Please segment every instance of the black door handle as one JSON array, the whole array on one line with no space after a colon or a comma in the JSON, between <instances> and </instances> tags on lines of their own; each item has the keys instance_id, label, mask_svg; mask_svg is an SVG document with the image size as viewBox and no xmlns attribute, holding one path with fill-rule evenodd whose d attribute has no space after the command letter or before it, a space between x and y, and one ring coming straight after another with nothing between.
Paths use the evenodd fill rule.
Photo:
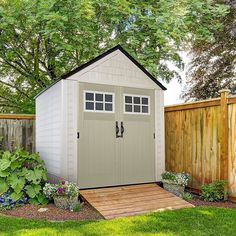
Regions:
<instances>
[{"instance_id":1,"label":"black door handle","mask_svg":"<svg viewBox=\"0 0 236 236\"><path fill-rule=\"evenodd\" d=\"M121 125L121 137L123 138L124 129L123 122L122 120Z\"/></svg>"},{"instance_id":2,"label":"black door handle","mask_svg":"<svg viewBox=\"0 0 236 236\"><path fill-rule=\"evenodd\" d=\"M116 120L116 125L115 129L116 133L116 138L119 138L120 137L119 132L118 120L117 122Z\"/></svg>"},{"instance_id":3,"label":"black door handle","mask_svg":"<svg viewBox=\"0 0 236 236\"><path fill-rule=\"evenodd\" d=\"M124 128L123 122L121 122L121 133L119 136L120 129L118 125L118 121L117 120L115 124L116 138L123 138Z\"/></svg>"}]
</instances>

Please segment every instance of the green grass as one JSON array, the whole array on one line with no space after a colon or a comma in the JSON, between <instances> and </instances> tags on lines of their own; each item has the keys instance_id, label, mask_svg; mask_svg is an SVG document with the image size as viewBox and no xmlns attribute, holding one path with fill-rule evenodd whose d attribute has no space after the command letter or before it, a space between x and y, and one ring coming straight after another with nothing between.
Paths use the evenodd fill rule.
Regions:
<instances>
[{"instance_id":1,"label":"green grass","mask_svg":"<svg viewBox=\"0 0 236 236\"><path fill-rule=\"evenodd\" d=\"M200 236L204 235L209 236L214 235L229 235L231 236L236 235L236 209L229 209L209 207L197 207L195 208L161 212L132 217L128 217L111 220L89 221L76 221L56 222L52 222L41 220L29 220L12 217L0 216L0 235L25 235L29 236L34 235L51 235L55 236L74 235L90 235L94 236L99 235L147 235L166 235L170 236L175 235L183 235Z\"/></svg>"}]
</instances>

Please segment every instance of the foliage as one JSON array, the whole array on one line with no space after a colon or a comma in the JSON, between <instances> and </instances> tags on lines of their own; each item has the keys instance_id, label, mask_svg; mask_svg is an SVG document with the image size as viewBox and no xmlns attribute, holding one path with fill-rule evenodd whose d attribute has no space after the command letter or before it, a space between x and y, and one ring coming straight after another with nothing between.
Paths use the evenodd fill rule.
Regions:
<instances>
[{"instance_id":1,"label":"foliage","mask_svg":"<svg viewBox=\"0 0 236 236\"><path fill-rule=\"evenodd\" d=\"M44 235L51 236L78 235L78 236L89 235L99 236L110 235L120 235L139 236L143 235L154 236L189 236L213 236L218 235L231 236L235 235L236 229L235 219L236 217L236 210L234 209L214 207L194 207L196 208L178 209L180 210L158 212L138 216L126 217L110 220L102 220L68 221L60 222L45 220L27 219L5 216L0 216L0 224L1 234L5 236L16 235L26 236L29 235L40 236Z\"/></svg>"},{"instance_id":2,"label":"foliage","mask_svg":"<svg viewBox=\"0 0 236 236\"><path fill-rule=\"evenodd\" d=\"M221 27L220 20L226 13L225 7L221 4L215 4L213 0L168 0L151 0L147 1L127 0L88 0L84 1L78 0L6 0L0 2L0 112L34 113L35 106L33 97L46 86L55 81L63 74L103 52L107 49L119 43L123 46L155 76L168 81L175 77L181 80L177 71L169 67L167 61L171 61L178 69L182 70L184 65L178 51L183 49L183 42L203 42L211 41L213 37L212 33Z\"/></svg>"},{"instance_id":3,"label":"foliage","mask_svg":"<svg viewBox=\"0 0 236 236\"><path fill-rule=\"evenodd\" d=\"M9 193L5 192L7 193L5 193L1 195L0 196L0 211L3 210L10 209L14 207L22 204L26 202L27 202L27 198L23 198L23 197L15 201L10 197Z\"/></svg>"},{"instance_id":4,"label":"foliage","mask_svg":"<svg viewBox=\"0 0 236 236\"><path fill-rule=\"evenodd\" d=\"M81 209L81 204L79 203L75 205L73 209L70 210L73 212L79 212Z\"/></svg>"},{"instance_id":5,"label":"foliage","mask_svg":"<svg viewBox=\"0 0 236 236\"><path fill-rule=\"evenodd\" d=\"M226 194L225 191L226 183L228 183L224 180L218 180L216 181L212 182L214 183L206 184L202 185L201 189L202 189L201 197L206 201L210 201L210 202L223 200Z\"/></svg>"},{"instance_id":6,"label":"foliage","mask_svg":"<svg viewBox=\"0 0 236 236\"><path fill-rule=\"evenodd\" d=\"M221 23L223 26L222 28L212 31L213 36L214 34L214 39L204 43L195 43L192 45L190 58L192 59L187 78L187 85L183 93L183 98L186 100L197 100L218 97L219 95L219 90L227 88L235 92L236 88L236 79L235 81L236 71L235 69L236 63L236 5L234 1L224 0L217 0L216 2L220 3L224 3L229 9L228 14L221 18Z\"/></svg>"},{"instance_id":7,"label":"foliage","mask_svg":"<svg viewBox=\"0 0 236 236\"><path fill-rule=\"evenodd\" d=\"M187 200L192 200L192 195L188 192L183 192L181 195L182 199L186 200L189 201Z\"/></svg>"},{"instance_id":8,"label":"foliage","mask_svg":"<svg viewBox=\"0 0 236 236\"><path fill-rule=\"evenodd\" d=\"M46 183L43 189L43 191L44 195L48 198L52 198L56 196L65 196L73 198L79 195L79 190L78 186L74 183L73 183L66 181L62 178L61 178L58 184L54 184Z\"/></svg>"},{"instance_id":9,"label":"foliage","mask_svg":"<svg viewBox=\"0 0 236 236\"><path fill-rule=\"evenodd\" d=\"M37 153L30 154L26 151L20 148L19 148L12 152L6 151L0 156L0 195L5 193L9 193L10 197L14 202L27 197L30 203L39 204L44 204L48 202L42 193L42 187L47 178L46 177L46 169L43 161L39 157Z\"/></svg>"},{"instance_id":10,"label":"foliage","mask_svg":"<svg viewBox=\"0 0 236 236\"><path fill-rule=\"evenodd\" d=\"M187 186L188 182L190 178L190 175L187 173L177 173L166 171L162 173L161 178L162 176L162 181L165 182L172 182L178 185Z\"/></svg>"}]
</instances>

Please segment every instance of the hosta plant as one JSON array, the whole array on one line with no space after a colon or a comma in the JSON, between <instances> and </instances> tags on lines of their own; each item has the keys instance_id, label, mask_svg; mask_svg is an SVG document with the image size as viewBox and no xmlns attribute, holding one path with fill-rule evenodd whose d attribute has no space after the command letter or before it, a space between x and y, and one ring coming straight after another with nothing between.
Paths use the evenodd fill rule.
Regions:
<instances>
[{"instance_id":1,"label":"hosta plant","mask_svg":"<svg viewBox=\"0 0 236 236\"><path fill-rule=\"evenodd\" d=\"M37 204L47 204L47 199L43 194L42 189L47 179L46 174L46 170L44 162L40 159L38 154L36 153L31 154L24 150L19 148L12 152L6 151L0 154L0 196L4 194L4 193L8 193L13 202L23 199L27 198L30 203Z\"/></svg>"}]
</instances>

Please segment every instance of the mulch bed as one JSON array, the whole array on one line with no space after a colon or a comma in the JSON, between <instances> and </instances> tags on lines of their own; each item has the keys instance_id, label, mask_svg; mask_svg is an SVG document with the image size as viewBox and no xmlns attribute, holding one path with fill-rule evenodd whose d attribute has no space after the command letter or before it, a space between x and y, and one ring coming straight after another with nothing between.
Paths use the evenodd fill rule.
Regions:
<instances>
[{"instance_id":1,"label":"mulch bed","mask_svg":"<svg viewBox=\"0 0 236 236\"><path fill-rule=\"evenodd\" d=\"M203 200L199 198L194 198L194 199L187 201L196 206L212 206L217 207L232 208L236 208L236 204L229 201L213 202L208 202Z\"/></svg>"},{"instance_id":2,"label":"mulch bed","mask_svg":"<svg viewBox=\"0 0 236 236\"><path fill-rule=\"evenodd\" d=\"M45 219L53 221L74 220L92 220L103 219L101 215L95 210L92 207L85 203L81 208L79 212L70 212L69 210L65 210L57 208L56 208L54 204L49 204L45 206L40 206L28 204L14 208L15 209L8 210L1 212L2 214L12 216L25 218L36 219ZM44 212L40 212L37 210L41 208L48 208L48 210Z\"/></svg>"},{"instance_id":3,"label":"mulch bed","mask_svg":"<svg viewBox=\"0 0 236 236\"><path fill-rule=\"evenodd\" d=\"M28 204L20 206L19 207L1 212L2 214L12 216L33 219L45 219L53 221L76 220L96 220L103 219L103 218L96 210L86 203L84 203L79 212L70 212L69 210L65 210L57 208L54 204L51 203L45 206L40 206ZM208 202L204 201L197 196L194 196L194 199L187 201L196 206L209 206L229 208L236 208L236 204L229 201L215 202ZM46 208L49 210L42 212L37 211L41 208Z\"/></svg>"}]
</instances>

